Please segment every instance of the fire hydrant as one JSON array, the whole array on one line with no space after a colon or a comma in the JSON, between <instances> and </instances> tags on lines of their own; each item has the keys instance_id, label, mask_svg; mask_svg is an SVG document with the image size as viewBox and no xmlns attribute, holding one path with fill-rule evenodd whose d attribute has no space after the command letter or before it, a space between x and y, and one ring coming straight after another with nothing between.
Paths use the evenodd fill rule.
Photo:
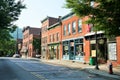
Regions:
<instances>
[{"instance_id":1,"label":"fire hydrant","mask_svg":"<svg viewBox=\"0 0 120 80\"><path fill-rule=\"evenodd\" d=\"M112 62L109 62L108 66L109 70L109 74L113 74L113 67Z\"/></svg>"}]
</instances>

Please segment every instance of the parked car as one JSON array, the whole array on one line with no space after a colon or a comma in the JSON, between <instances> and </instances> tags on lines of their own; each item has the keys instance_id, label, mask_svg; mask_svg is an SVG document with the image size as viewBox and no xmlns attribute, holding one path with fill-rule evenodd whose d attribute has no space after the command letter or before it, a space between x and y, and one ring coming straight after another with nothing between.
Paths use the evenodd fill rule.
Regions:
<instances>
[{"instance_id":1,"label":"parked car","mask_svg":"<svg viewBox=\"0 0 120 80\"><path fill-rule=\"evenodd\" d=\"M20 58L21 57L20 54L14 54L13 57L16 58Z\"/></svg>"},{"instance_id":2,"label":"parked car","mask_svg":"<svg viewBox=\"0 0 120 80\"><path fill-rule=\"evenodd\" d=\"M40 58L42 56L40 54L36 54L36 58Z\"/></svg>"}]
</instances>

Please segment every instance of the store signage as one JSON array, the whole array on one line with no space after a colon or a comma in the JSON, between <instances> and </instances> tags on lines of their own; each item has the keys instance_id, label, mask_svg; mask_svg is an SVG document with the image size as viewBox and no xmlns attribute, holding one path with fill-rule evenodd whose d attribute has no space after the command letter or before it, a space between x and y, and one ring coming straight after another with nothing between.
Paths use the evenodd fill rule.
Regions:
<instances>
[{"instance_id":1,"label":"store signage","mask_svg":"<svg viewBox=\"0 0 120 80\"><path fill-rule=\"evenodd\" d=\"M68 46L65 46L65 50L68 50Z\"/></svg>"},{"instance_id":2,"label":"store signage","mask_svg":"<svg viewBox=\"0 0 120 80\"><path fill-rule=\"evenodd\" d=\"M109 43L108 46L109 60L117 60L117 58L116 47L116 43Z\"/></svg>"}]
</instances>

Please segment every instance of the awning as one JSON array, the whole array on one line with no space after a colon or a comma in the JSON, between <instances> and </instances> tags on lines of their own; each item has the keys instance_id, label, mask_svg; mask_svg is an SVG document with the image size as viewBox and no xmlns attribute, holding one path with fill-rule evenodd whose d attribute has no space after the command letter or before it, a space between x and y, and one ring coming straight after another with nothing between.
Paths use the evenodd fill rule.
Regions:
<instances>
[{"instance_id":1,"label":"awning","mask_svg":"<svg viewBox=\"0 0 120 80\"><path fill-rule=\"evenodd\" d=\"M84 35L86 36L84 37L89 36L95 35L95 32L91 32ZM101 31L98 31L97 34L103 34L105 32Z\"/></svg>"},{"instance_id":2,"label":"awning","mask_svg":"<svg viewBox=\"0 0 120 80\"><path fill-rule=\"evenodd\" d=\"M92 32L85 34L84 38L85 36L85 39L95 39L95 35L97 34L97 39L100 38L104 38L104 32L102 31L97 31L97 33L93 32Z\"/></svg>"}]
</instances>

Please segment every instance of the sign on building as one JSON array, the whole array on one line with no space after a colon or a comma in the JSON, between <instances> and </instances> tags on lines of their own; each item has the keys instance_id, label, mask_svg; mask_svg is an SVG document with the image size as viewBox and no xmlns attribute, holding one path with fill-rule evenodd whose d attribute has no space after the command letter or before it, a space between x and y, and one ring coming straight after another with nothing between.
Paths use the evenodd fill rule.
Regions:
<instances>
[{"instance_id":1,"label":"sign on building","mask_svg":"<svg viewBox=\"0 0 120 80\"><path fill-rule=\"evenodd\" d=\"M108 46L108 51L109 55L107 56L109 56L109 60L117 60L117 58L116 47L116 43L109 43Z\"/></svg>"}]
</instances>

